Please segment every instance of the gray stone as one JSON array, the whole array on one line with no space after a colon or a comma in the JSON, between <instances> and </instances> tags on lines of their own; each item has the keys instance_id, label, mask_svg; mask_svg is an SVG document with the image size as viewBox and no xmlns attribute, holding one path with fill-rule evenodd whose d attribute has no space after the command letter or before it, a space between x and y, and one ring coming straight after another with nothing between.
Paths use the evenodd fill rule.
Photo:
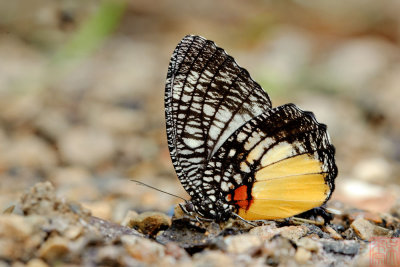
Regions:
<instances>
[{"instance_id":1,"label":"gray stone","mask_svg":"<svg viewBox=\"0 0 400 267\"><path fill-rule=\"evenodd\" d=\"M358 242L354 241L337 241L321 240L323 247L324 250L329 253L336 253L345 255L349 255L353 256L357 254L361 245Z\"/></svg>"}]
</instances>

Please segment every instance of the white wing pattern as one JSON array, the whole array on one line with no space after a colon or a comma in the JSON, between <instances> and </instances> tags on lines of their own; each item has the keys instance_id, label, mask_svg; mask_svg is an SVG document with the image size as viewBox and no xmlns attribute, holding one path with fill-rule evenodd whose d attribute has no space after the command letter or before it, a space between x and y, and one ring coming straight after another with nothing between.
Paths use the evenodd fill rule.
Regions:
<instances>
[{"instance_id":1,"label":"white wing pattern","mask_svg":"<svg viewBox=\"0 0 400 267\"><path fill-rule=\"evenodd\" d=\"M276 198L274 194L282 195L282 192L268 192L278 185L265 183L272 168L266 166L278 166L273 168L288 172L284 177L292 177L289 182L306 180L315 192L323 190L323 195L311 200L312 204L293 207L294 211L277 211L283 216L311 206L320 205L328 200L334 188L334 180L337 170L334 160L334 150L326 131L326 126L317 122L312 112L303 112L294 105L290 104L272 109L270 100L266 92L252 79L247 71L239 66L231 56L213 42L198 36L188 35L182 39L173 53L168 70L165 94L165 107L168 144L172 161L181 184L189 194L195 210L201 216L218 220L227 220L234 211L246 219L273 218L268 211L263 212L276 202L265 200L267 196ZM305 166L300 155L307 155L307 163L315 169L303 169L297 173L288 159L296 158L296 163ZM313 179L309 173L322 175L322 182L317 178ZM276 163L284 161L286 165L280 168ZM289 196L290 203L300 203L298 199L293 200ZM289 179L274 179L281 183Z\"/></svg>"}]
</instances>

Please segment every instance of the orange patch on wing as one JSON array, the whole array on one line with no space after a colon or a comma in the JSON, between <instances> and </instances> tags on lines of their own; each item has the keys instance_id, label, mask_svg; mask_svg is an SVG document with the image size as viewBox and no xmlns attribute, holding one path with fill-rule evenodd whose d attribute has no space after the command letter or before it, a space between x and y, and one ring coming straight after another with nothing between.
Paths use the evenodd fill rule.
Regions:
<instances>
[{"instance_id":1,"label":"orange patch on wing","mask_svg":"<svg viewBox=\"0 0 400 267\"><path fill-rule=\"evenodd\" d=\"M243 200L247 200L247 187L248 186L245 185L241 186L236 189L235 189L234 193L234 197L233 199L237 201Z\"/></svg>"},{"instance_id":2,"label":"orange patch on wing","mask_svg":"<svg viewBox=\"0 0 400 267\"><path fill-rule=\"evenodd\" d=\"M321 206L329 194L330 187L325 183L324 174L301 174L301 175L282 177L272 179L257 181L253 184L251 206L242 206L240 202L236 204L239 205L238 215L247 220L270 219L277 219L290 217L316 207Z\"/></svg>"},{"instance_id":3,"label":"orange patch on wing","mask_svg":"<svg viewBox=\"0 0 400 267\"><path fill-rule=\"evenodd\" d=\"M248 188L246 185L242 185L236 189L235 190L233 194L233 199L238 206L242 209L247 209L249 208L251 203L252 203L251 196L250 199L247 192Z\"/></svg>"}]
</instances>

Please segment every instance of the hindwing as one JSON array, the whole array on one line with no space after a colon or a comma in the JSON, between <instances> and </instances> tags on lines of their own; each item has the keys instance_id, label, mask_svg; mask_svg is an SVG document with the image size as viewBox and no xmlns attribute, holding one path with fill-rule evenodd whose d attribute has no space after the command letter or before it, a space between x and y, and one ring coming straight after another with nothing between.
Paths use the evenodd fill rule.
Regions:
<instances>
[{"instance_id":1,"label":"hindwing","mask_svg":"<svg viewBox=\"0 0 400 267\"><path fill-rule=\"evenodd\" d=\"M273 219L289 217L322 205L329 199L334 188L334 179L337 174L337 170L334 159L335 150L329 139L325 125L317 122L313 113L303 111L293 104L287 104L268 111L250 120L229 137L227 141L221 146L208 163L202 178L201 194L213 200L219 199L233 207L239 215L248 220L261 219ZM202 213L208 213L206 208Z\"/></svg>"}]
</instances>

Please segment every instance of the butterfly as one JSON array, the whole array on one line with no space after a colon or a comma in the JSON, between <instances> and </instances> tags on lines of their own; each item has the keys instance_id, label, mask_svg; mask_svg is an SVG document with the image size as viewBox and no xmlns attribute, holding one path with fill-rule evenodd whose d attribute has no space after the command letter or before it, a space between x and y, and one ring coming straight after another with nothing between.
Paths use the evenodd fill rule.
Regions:
<instances>
[{"instance_id":1,"label":"butterfly","mask_svg":"<svg viewBox=\"0 0 400 267\"><path fill-rule=\"evenodd\" d=\"M290 217L320 207L331 197L337 172L334 155L335 149L330 140L325 124L318 123L313 113L302 110L293 104L287 104L273 108L268 94L250 76L249 72L238 65L234 59L212 41L199 36L188 35L184 37L173 52L168 69L165 91L165 109L167 138L171 159L180 182L191 198L182 208L186 212L194 212L206 219L224 221L234 216L239 216L245 220L279 219Z\"/></svg>"}]
</instances>

